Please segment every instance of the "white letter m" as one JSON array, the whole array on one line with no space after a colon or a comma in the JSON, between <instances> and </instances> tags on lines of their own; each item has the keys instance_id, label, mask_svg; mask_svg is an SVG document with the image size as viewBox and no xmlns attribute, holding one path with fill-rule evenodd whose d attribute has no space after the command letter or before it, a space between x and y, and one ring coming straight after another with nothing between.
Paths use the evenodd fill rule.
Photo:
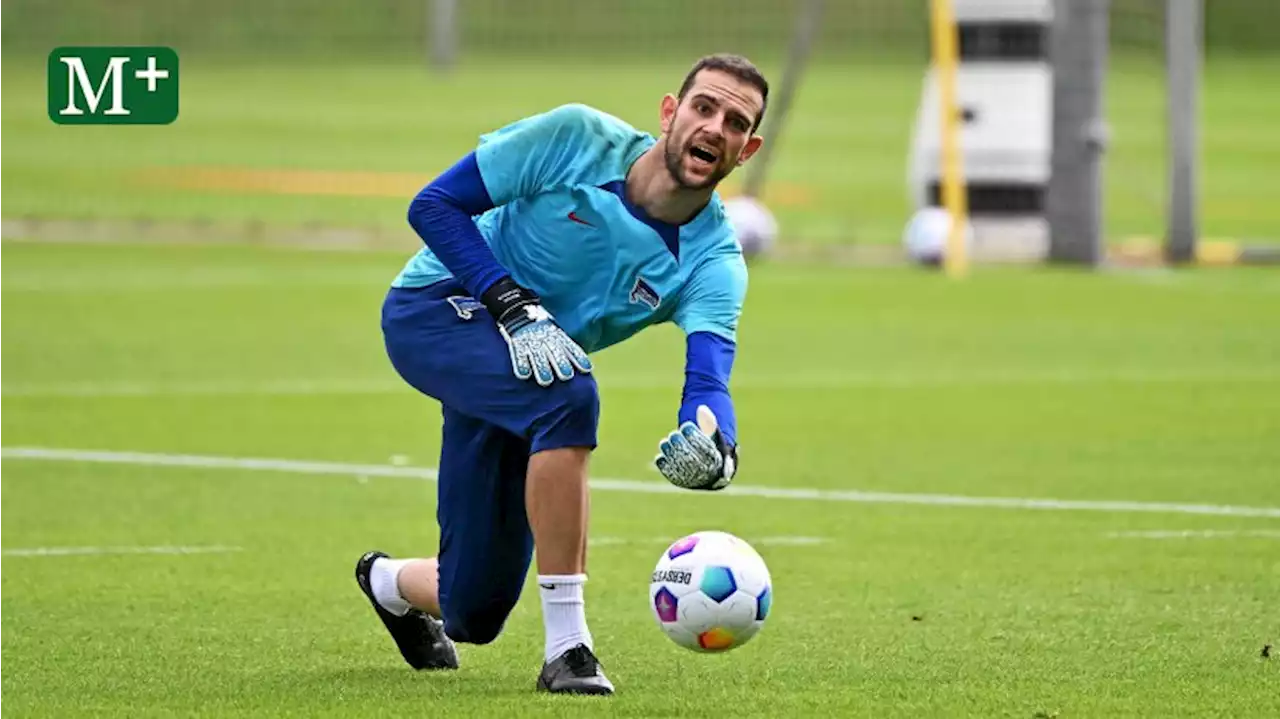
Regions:
<instances>
[{"instance_id":1,"label":"white letter m","mask_svg":"<svg viewBox=\"0 0 1280 719\"><path fill-rule=\"evenodd\" d=\"M130 58L126 57L112 57L96 92L94 92L82 59L77 57L64 57L59 59L68 66L68 105L59 111L59 115L83 115L84 111L79 108L76 103L77 80L80 90L84 95L90 113L95 113L109 83L112 89L112 106L103 113L106 115L130 115L129 111L123 106L123 85L121 78L123 68Z\"/></svg>"}]
</instances>

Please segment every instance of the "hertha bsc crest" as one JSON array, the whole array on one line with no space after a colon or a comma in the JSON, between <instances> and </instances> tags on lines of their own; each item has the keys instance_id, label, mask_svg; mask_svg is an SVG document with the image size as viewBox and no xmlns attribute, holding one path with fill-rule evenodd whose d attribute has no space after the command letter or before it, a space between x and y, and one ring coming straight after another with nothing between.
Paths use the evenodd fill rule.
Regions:
<instances>
[{"instance_id":1,"label":"hertha bsc crest","mask_svg":"<svg viewBox=\"0 0 1280 719\"><path fill-rule=\"evenodd\" d=\"M640 304L644 304L653 310L657 309L661 301L660 297L654 289L642 278L638 277L629 295L630 302Z\"/></svg>"},{"instance_id":2,"label":"hertha bsc crest","mask_svg":"<svg viewBox=\"0 0 1280 719\"><path fill-rule=\"evenodd\" d=\"M483 304L471 297L459 296L452 296L445 299L453 306L458 317L464 320L471 320L474 312L483 309Z\"/></svg>"}]
</instances>

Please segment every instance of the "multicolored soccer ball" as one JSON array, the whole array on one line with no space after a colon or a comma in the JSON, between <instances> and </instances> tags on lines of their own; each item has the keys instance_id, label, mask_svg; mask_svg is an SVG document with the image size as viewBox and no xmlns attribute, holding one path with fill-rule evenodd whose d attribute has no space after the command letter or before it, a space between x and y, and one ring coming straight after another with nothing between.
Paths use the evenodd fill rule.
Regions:
<instances>
[{"instance_id":1,"label":"multicolored soccer ball","mask_svg":"<svg viewBox=\"0 0 1280 719\"><path fill-rule=\"evenodd\" d=\"M763 559L746 541L725 532L703 531L682 538L670 545L662 554L651 577L650 607L662 631L678 645L699 652L724 652L741 646L750 640L764 624L772 605L771 577Z\"/></svg>"}]
</instances>

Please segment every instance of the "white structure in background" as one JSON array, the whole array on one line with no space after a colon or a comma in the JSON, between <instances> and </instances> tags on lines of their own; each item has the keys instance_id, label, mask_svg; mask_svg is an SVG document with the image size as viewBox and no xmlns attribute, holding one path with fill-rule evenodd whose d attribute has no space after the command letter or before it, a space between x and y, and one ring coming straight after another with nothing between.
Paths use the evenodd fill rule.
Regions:
<instances>
[{"instance_id":1,"label":"white structure in background","mask_svg":"<svg viewBox=\"0 0 1280 719\"><path fill-rule=\"evenodd\" d=\"M978 259L1042 259L1047 251L1049 233L1045 209L1051 161L1053 74L1048 51L1053 19L1053 0L953 0L960 38L957 77L957 101L961 115L960 144L970 214L974 231L973 256ZM909 189L914 211L940 205L941 147L939 92L935 67L927 71L908 161Z\"/></svg>"}]
</instances>

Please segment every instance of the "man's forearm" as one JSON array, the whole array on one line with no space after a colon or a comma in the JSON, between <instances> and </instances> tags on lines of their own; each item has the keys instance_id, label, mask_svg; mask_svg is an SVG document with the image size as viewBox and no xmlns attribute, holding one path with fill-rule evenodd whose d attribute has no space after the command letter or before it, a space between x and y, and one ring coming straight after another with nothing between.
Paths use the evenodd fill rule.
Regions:
<instances>
[{"instance_id":1,"label":"man's forearm","mask_svg":"<svg viewBox=\"0 0 1280 719\"><path fill-rule=\"evenodd\" d=\"M508 274L488 246L472 218L494 207L484 184L473 154L469 154L422 190L411 203L408 212L408 221L425 243L469 293L478 299L489 287Z\"/></svg>"},{"instance_id":2,"label":"man's forearm","mask_svg":"<svg viewBox=\"0 0 1280 719\"><path fill-rule=\"evenodd\" d=\"M716 335L704 332L698 332L689 336L687 346L685 380L678 423L695 422L697 406L706 405L714 412L727 442L731 445L737 444L737 426L733 403L727 387L735 353L734 343Z\"/></svg>"}]
</instances>

